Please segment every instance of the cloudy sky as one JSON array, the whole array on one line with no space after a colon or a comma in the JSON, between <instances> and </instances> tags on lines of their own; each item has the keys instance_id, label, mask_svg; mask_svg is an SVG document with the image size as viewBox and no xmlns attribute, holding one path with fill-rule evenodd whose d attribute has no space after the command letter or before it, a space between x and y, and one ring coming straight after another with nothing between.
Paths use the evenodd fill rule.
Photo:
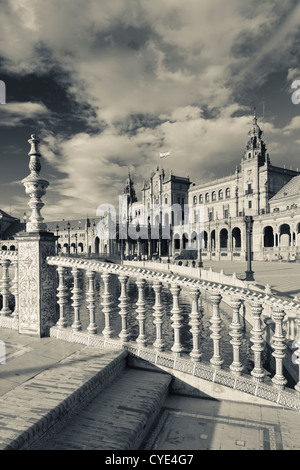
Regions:
<instances>
[{"instance_id":1,"label":"cloudy sky","mask_svg":"<svg viewBox=\"0 0 300 470\"><path fill-rule=\"evenodd\" d=\"M300 78L300 4L292 0L150 0L0 0L0 77L6 84L6 104L0 104L0 149L1 155L0 190L0 208L18 217L30 212L21 180L29 174L28 159L30 133L36 133L41 140L42 166L41 176L50 181L42 212L46 220L96 215L96 208L102 203L117 204L117 197L123 189L129 168L133 175L138 196L143 182L157 165L159 151L170 151L170 157L160 161L167 172L190 177L196 183L231 174L242 157L255 105L273 165L300 167L299 150L300 106L292 103L292 83Z\"/></svg>"}]
</instances>

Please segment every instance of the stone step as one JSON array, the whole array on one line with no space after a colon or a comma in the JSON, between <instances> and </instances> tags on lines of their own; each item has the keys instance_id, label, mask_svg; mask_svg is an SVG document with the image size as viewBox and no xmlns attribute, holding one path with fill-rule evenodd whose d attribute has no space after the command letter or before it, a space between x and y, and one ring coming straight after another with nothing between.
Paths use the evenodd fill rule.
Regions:
<instances>
[{"instance_id":1,"label":"stone step","mask_svg":"<svg viewBox=\"0 0 300 470\"><path fill-rule=\"evenodd\" d=\"M134 450L138 449L160 411L168 394L171 376L161 373L125 368L116 379L108 386L84 409L67 423L66 427L46 441L42 442L31 448L42 450Z\"/></svg>"},{"instance_id":2,"label":"stone step","mask_svg":"<svg viewBox=\"0 0 300 470\"><path fill-rule=\"evenodd\" d=\"M127 352L116 350L104 350L88 347L84 347L53 366L16 387L0 397L0 450L17 450L30 448L34 443L38 442L50 433L56 433L64 426L66 421L75 415L114 380L126 366Z\"/></svg>"}]
</instances>

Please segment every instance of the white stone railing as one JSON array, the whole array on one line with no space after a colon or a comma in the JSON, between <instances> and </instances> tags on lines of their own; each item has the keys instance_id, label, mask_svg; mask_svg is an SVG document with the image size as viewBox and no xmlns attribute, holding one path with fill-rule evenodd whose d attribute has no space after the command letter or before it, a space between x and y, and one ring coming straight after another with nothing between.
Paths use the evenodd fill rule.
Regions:
<instances>
[{"instance_id":1,"label":"white stone railing","mask_svg":"<svg viewBox=\"0 0 300 470\"><path fill-rule=\"evenodd\" d=\"M18 320L19 316L18 305L19 301L18 290L18 257L17 252L14 251L0 250L0 264L2 268L2 275L0 287L2 306L0 313L0 327L7 327L13 329L18 329ZM13 306L9 304L11 299L13 299Z\"/></svg>"},{"instance_id":2,"label":"white stone railing","mask_svg":"<svg viewBox=\"0 0 300 470\"><path fill-rule=\"evenodd\" d=\"M287 381L283 373L286 345L286 336L283 328L286 310L292 306L285 306L278 299L252 291L214 284L169 273L155 272L142 268L70 258L49 257L46 262L52 266L56 266L59 280L57 292L59 311L59 317L55 326L50 329L50 335L60 339L102 347L126 349L132 355L157 365L161 365L173 370L177 369L266 399L295 408L300 410L300 381L295 386L295 391L286 389ZM209 362L204 363L201 359L200 329L202 325L202 309L199 302L202 292L206 293L212 306L213 312L210 322L212 352ZM246 302L249 306L252 323L251 338L254 366L249 375L243 372L245 368L240 359L240 348L243 340L241 310ZM220 304L223 299L232 308L232 320L229 326L232 349L232 362L227 370L223 366L222 351L220 347L222 320L220 313ZM111 326L111 312L112 295L110 289L113 274L117 277L122 290L119 299L119 314L121 318L121 329L115 336ZM155 294L153 309L153 323L155 327L155 340L149 345L146 328L145 285L150 282ZM191 304L189 315L189 333L192 345L191 350L187 351L182 342L183 322L184 318L180 305L180 294L182 289L186 290L190 296ZM128 322L130 305L127 290L127 283L129 278L135 279L138 291L135 328L139 329L136 341L132 340L132 324ZM86 295L86 307L89 313L89 323L85 331L82 326L80 308L82 297L78 282L79 274L83 270L86 274L89 283ZM104 284L101 301L105 325L101 333L98 330L95 313L98 293L95 286L96 273L99 273ZM269 337L275 368L274 376L266 383L266 373L262 364L262 353L265 347L266 335ZM64 279L67 273L72 275L72 297L73 319L70 326L66 318L66 306L69 293ZM168 287L172 297L171 316L164 314L161 302L162 286ZM263 321L263 312L268 305L267 317L272 317L274 329L266 334L266 326ZM162 328L165 323L173 338L171 347L167 347ZM300 362L297 358L292 364L299 378L298 366ZM294 355L296 359L300 354L300 340ZM299 315L294 318L299 325Z\"/></svg>"}]
</instances>

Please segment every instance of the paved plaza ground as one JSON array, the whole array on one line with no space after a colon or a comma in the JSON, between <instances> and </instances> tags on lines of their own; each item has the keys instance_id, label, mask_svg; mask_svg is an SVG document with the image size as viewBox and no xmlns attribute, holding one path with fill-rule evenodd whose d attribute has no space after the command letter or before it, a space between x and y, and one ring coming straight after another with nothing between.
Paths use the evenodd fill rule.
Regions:
<instances>
[{"instance_id":1,"label":"paved plaza ground","mask_svg":"<svg viewBox=\"0 0 300 470\"><path fill-rule=\"evenodd\" d=\"M252 269L254 272L254 282L262 286L266 286L268 283L274 292L283 294L286 296L293 298L298 295L300 301L300 263L294 262L271 262L257 261L252 263ZM235 272L238 278L243 279L245 278L246 262L228 261L209 261L203 260L203 268L208 269L211 267L214 271L218 272L223 269L225 274L232 274Z\"/></svg>"}]
</instances>

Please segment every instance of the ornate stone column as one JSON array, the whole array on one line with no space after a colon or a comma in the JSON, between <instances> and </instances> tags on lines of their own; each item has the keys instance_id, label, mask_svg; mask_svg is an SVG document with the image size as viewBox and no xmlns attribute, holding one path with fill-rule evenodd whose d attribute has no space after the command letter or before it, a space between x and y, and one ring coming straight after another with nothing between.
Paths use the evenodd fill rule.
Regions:
<instances>
[{"instance_id":1,"label":"ornate stone column","mask_svg":"<svg viewBox=\"0 0 300 470\"><path fill-rule=\"evenodd\" d=\"M165 342L163 339L162 335L163 313L163 307L161 303L162 282L156 280L153 283L153 287L155 294L155 303L153 307L154 311L153 315L155 320L153 322L156 327L156 339L153 345L157 351L163 351L165 347Z\"/></svg>"},{"instance_id":2,"label":"ornate stone column","mask_svg":"<svg viewBox=\"0 0 300 470\"><path fill-rule=\"evenodd\" d=\"M272 354L275 359L276 363L276 371L275 375L272 379L273 384L278 388L283 389L287 381L283 375L283 360L285 356L284 350L286 349L285 338L283 334L283 320L285 316L285 313L283 309L279 307L274 307L272 316L275 323L275 330L272 341L272 346L274 350Z\"/></svg>"},{"instance_id":3,"label":"ornate stone column","mask_svg":"<svg viewBox=\"0 0 300 470\"><path fill-rule=\"evenodd\" d=\"M112 303L112 296L110 292L110 288L111 274L107 272L102 273L102 277L104 285L104 290L102 296L102 300L103 312L105 320L105 326L102 332L103 336L107 339L111 338L113 334L113 331L110 324L111 305Z\"/></svg>"},{"instance_id":4,"label":"ornate stone column","mask_svg":"<svg viewBox=\"0 0 300 470\"><path fill-rule=\"evenodd\" d=\"M11 261L8 259L3 259L1 262L3 270L3 275L1 283L2 305L1 315L6 316L10 315L11 313L9 306L10 285L9 268Z\"/></svg>"},{"instance_id":5,"label":"ornate stone column","mask_svg":"<svg viewBox=\"0 0 300 470\"><path fill-rule=\"evenodd\" d=\"M251 331L251 336L250 340L254 345L250 347L254 353L254 367L251 374L256 382L261 382L264 380L265 372L262 366L262 353L264 349L264 341L263 336L264 328L262 327L261 316L263 308L261 303L252 300L251 304L251 308L253 319L253 328Z\"/></svg>"},{"instance_id":6,"label":"ornate stone column","mask_svg":"<svg viewBox=\"0 0 300 470\"><path fill-rule=\"evenodd\" d=\"M30 159L29 167L30 171L30 175L22 181L25 187L25 191L30 197L29 205L32 210L29 222L26 225L26 232L16 237L18 244L18 274L19 310L19 333L26 334L31 334L42 336L49 334L49 328L57 321L55 292L57 284L55 266L49 266L46 261L47 256L55 256L55 239L54 234L46 231L47 227L40 212L43 205L41 198L45 193L49 183L38 175L41 169L40 158L41 156L38 150L38 141L34 134L29 141L31 148L29 153Z\"/></svg>"},{"instance_id":7,"label":"ornate stone column","mask_svg":"<svg viewBox=\"0 0 300 470\"><path fill-rule=\"evenodd\" d=\"M173 298L173 306L171 312L172 314L171 319L172 323L172 327L174 331L174 343L171 349L175 355L180 356L181 351L184 349L181 343L180 332L182 326L182 322L183 318L179 306L179 295L181 290L180 286L176 284L172 284L171 289L170 288Z\"/></svg>"},{"instance_id":8,"label":"ornate stone column","mask_svg":"<svg viewBox=\"0 0 300 470\"><path fill-rule=\"evenodd\" d=\"M79 269L75 267L71 271L71 272L73 276L74 283L72 291L72 298L73 302L72 304L74 312L74 320L72 326L74 330L78 331L82 329L82 324L80 320L80 307L81 291L79 285Z\"/></svg>"},{"instance_id":9,"label":"ornate stone column","mask_svg":"<svg viewBox=\"0 0 300 470\"><path fill-rule=\"evenodd\" d=\"M136 342L141 344L142 345L146 345L147 339L146 340L145 327L145 321L146 317L145 312L146 314L145 303L144 294L146 282L143 278L136 280L136 284L138 288L138 298L137 305L138 307L136 311L138 315L137 314L137 319L139 323L139 335L137 339L136 338Z\"/></svg>"},{"instance_id":10,"label":"ornate stone column","mask_svg":"<svg viewBox=\"0 0 300 470\"><path fill-rule=\"evenodd\" d=\"M230 342L233 347L233 361L230 367L231 371L236 375L240 375L243 369L243 365L240 361L239 355L240 351L240 347L242 343L242 327L239 320L239 314L241 306L241 299L238 297L234 297L231 302L231 305L233 313L232 321L230 325L230 331L229 333L232 338Z\"/></svg>"},{"instance_id":11,"label":"ornate stone column","mask_svg":"<svg viewBox=\"0 0 300 470\"><path fill-rule=\"evenodd\" d=\"M220 332L222 330L220 314L219 310L219 306L222 298L220 294L216 293L211 293L211 300L213 311L212 316L210 320L211 325L210 329L213 333L209 336L213 339L213 350L214 350L212 358L211 357L210 362L214 368L219 369L221 368L224 361L223 360L220 355L220 341L221 337Z\"/></svg>"},{"instance_id":12,"label":"ornate stone column","mask_svg":"<svg viewBox=\"0 0 300 470\"><path fill-rule=\"evenodd\" d=\"M119 302L120 311L119 313L121 317L122 323L122 328L120 333L119 336L120 337L122 342L128 342L130 338L130 331L128 327L127 321L129 305L128 304L128 297L127 293L126 286L128 280L128 276L122 274L119 276L119 280L121 285L121 293L119 298L120 304Z\"/></svg>"},{"instance_id":13,"label":"ornate stone column","mask_svg":"<svg viewBox=\"0 0 300 470\"><path fill-rule=\"evenodd\" d=\"M200 349L200 339L201 311L199 311L199 301L200 293L199 288L193 287L190 292L191 297L192 301L192 307L190 315L190 320L189 324L191 327L191 331L193 339L193 348L190 354L193 362L200 362L201 360L202 353Z\"/></svg>"},{"instance_id":14,"label":"ornate stone column","mask_svg":"<svg viewBox=\"0 0 300 470\"><path fill-rule=\"evenodd\" d=\"M95 271L87 271L88 285L87 300L88 304L87 305L87 309L89 310L89 314L90 322L88 327L87 328L90 334L96 334L97 332L97 326L95 322L95 306L96 302L95 281L95 275L96 275Z\"/></svg>"}]
</instances>

